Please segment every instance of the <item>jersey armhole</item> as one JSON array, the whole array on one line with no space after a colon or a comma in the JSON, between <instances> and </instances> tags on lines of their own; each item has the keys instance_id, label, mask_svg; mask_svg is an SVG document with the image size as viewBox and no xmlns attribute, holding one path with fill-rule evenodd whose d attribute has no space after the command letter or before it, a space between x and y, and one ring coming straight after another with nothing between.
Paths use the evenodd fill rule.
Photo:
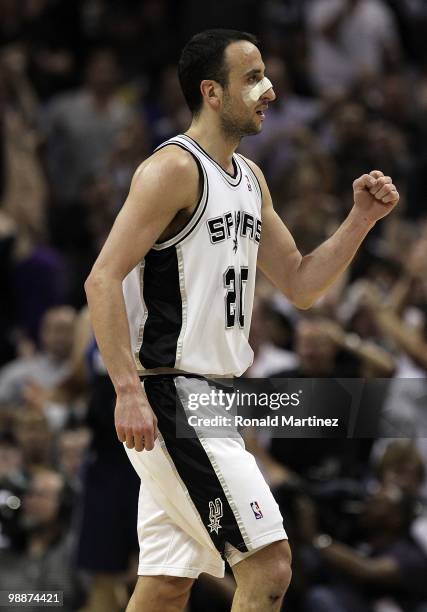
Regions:
<instances>
[{"instance_id":1,"label":"jersey armhole","mask_svg":"<svg viewBox=\"0 0 427 612\"><path fill-rule=\"evenodd\" d=\"M237 153L238 156L241 161L250 173L253 182L260 199L260 207L262 207L262 199L263 201L261 185L258 178L248 162L245 159L242 155Z\"/></svg>"},{"instance_id":2,"label":"jersey armhole","mask_svg":"<svg viewBox=\"0 0 427 612\"><path fill-rule=\"evenodd\" d=\"M193 158L197 165L199 173L199 178L202 182L202 187L200 197L194 210L190 217L183 227L173 236L163 241L158 241L153 244L152 249L157 250L162 250L176 245L187 237L198 225L206 209L208 197L208 179L206 171L198 158L191 150L180 143L172 141L169 141L157 147L156 151L171 145L177 146L189 153Z\"/></svg>"}]
</instances>

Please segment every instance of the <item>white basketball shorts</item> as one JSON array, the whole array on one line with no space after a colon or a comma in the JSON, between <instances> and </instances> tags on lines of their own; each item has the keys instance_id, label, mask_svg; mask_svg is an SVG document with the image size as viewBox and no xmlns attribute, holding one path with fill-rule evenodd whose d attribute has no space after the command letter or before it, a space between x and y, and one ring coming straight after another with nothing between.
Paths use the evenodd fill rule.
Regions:
<instances>
[{"instance_id":1,"label":"white basketball shorts","mask_svg":"<svg viewBox=\"0 0 427 612\"><path fill-rule=\"evenodd\" d=\"M252 455L246 451L241 437L211 437L188 424L188 411L186 403L189 393L209 390L209 381L200 377L168 375L147 376L143 383L148 400L158 419L159 436L152 451L137 451L125 448L131 462L141 479L137 526L140 549L138 575L166 575L197 578L203 571L221 578L224 574L224 558L232 566L266 545L287 538L279 508Z\"/></svg>"}]
</instances>

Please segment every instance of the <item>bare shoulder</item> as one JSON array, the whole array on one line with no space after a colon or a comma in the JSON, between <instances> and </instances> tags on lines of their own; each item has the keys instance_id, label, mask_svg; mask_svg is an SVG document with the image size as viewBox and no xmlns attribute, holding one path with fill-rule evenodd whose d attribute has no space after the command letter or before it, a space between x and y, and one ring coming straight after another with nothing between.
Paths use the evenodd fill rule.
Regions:
<instances>
[{"instance_id":1,"label":"bare shoulder","mask_svg":"<svg viewBox=\"0 0 427 612\"><path fill-rule=\"evenodd\" d=\"M131 188L147 187L150 183L152 188L161 188L163 193L170 191L177 195L186 191L197 190L199 174L197 165L195 160L191 154L183 149L175 145L170 145L154 153L139 165L133 177Z\"/></svg>"},{"instance_id":2,"label":"bare shoulder","mask_svg":"<svg viewBox=\"0 0 427 612\"><path fill-rule=\"evenodd\" d=\"M95 265L99 269L109 269L119 278L123 279L145 256L159 237L163 234L181 211L191 210L197 201L199 185L197 164L189 154L173 145L154 153L137 168L132 180L129 193L118 215Z\"/></svg>"},{"instance_id":3,"label":"bare shoulder","mask_svg":"<svg viewBox=\"0 0 427 612\"><path fill-rule=\"evenodd\" d=\"M197 164L191 154L177 146L171 145L154 153L137 168L132 179L130 190L127 202L138 206L143 203L147 206L151 204L151 209L158 211L159 207L166 212L171 212L176 214L179 210L191 208L198 199L199 189L199 173Z\"/></svg>"}]
</instances>

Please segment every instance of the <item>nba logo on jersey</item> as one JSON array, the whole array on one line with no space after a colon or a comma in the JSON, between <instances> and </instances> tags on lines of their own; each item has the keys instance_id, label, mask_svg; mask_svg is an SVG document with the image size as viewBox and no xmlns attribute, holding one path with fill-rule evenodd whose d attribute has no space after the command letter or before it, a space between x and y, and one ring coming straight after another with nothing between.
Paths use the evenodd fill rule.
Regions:
<instances>
[{"instance_id":1,"label":"nba logo on jersey","mask_svg":"<svg viewBox=\"0 0 427 612\"><path fill-rule=\"evenodd\" d=\"M264 518L261 510L257 501L255 501L250 504L256 519L258 519L256 520Z\"/></svg>"},{"instance_id":2,"label":"nba logo on jersey","mask_svg":"<svg viewBox=\"0 0 427 612\"><path fill-rule=\"evenodd\" d=\"M252 191L252 187L250 183L249 177L246 174L245 177L247 182L247 186L249 191Z\"/></svg>"}]
</instances>

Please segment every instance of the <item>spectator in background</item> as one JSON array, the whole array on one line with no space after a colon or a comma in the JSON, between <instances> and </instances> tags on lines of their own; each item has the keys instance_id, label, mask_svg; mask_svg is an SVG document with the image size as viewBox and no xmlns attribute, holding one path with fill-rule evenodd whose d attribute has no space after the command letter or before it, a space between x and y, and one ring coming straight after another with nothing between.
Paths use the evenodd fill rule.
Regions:
<instances>
[{"instance_id":1,"label":"spectator in background","mask_svg":"<svg viewBox=\"0 0 427 612\"><path fill-rule=\"evenodd\" d=\"M379 459L376 466L376 470L379 482L386 488L397 487L405 493L414 497L419 496L421 489L425 482L426 474L426 466L424 465L423 458L413 443L408 440L397 440L389 442L383 454Z\"/></svg>"},{"instance_id":2,"label":"spectator in background","mask_svg":"<svg viewBox=\"0 0 427 612\"><path fill-rule=\"evenodd\" d=\"M400 54L400 45L392 12L383 0L314 0L306 4L306 15L309 32L311 74L318 91L324 94L340 94L347 91L361 80L367 78L373 80L383 72L385 66L396 63Z\"/></svg>"},{"instance_id":3,"label":"spectator in background","mask_svg":"<svg viewBox=\"0 0 427 612\"><path fill-rule=\"evenodd\" d=\"M17 40L23 34L23 29L22 8L19 3L17 3L12 0L0 0L0 9L2 17L0 27L0 43L2 46L9 43Z\"/></svg>"},{"instance_id":4,"label":"spectator in background","mask_svg":"<svg viewBox=\"0 0 427 612\"><path fill-rule=\"evenodd\" d=\"M13 250L15 231L15 224L11 218L0 210L0 283L2 287L2 297L0 300L0 367L13 359L16 355L16 337L14 337L15 315L13 311L14 305L14 301L11 289L10 274L11 263L13 259Z\"/></svg>"},{"instance_id":5,"label":"spectator in background","mask_svg":"<svg viewBox=\"0 0 427 612\"><path fill-rule=\"evenodd\" d=\"M153 76L159 73L164 67L169 65L177 55L179 50L179 43L177 35L176 37L177 24L184 8L182 2L177 2L174 0L146 0L140 3L140 20L141 26L139 43L141 50L141 57L142 69Z\"/></svg>"},{"instance_id":6,"label":"spectator in background","mask_svg":"<svg viewBox=\"0 0 427 612\"><path fill-rule=\"evenodd\" d=\"M296 89L299 93L304 94L310 93L312 89L307 74L307 45L305 25L305 3L300 0L272 0L263 4L259 16L261 23L259 27L266 57L271 56L277 56L284 59Z\"/></svg>"},{"instance_id":7,"label":"spectator in background","mask_svg":"<svg viewBox=\"0 0 427 612\"><path fill-rule=\"evenodd\" d=\"M300 318L296 325L294 350L298 361L297 365L286 370L274 372L271 377L284 379L295 378L330 379L330 383L326 386L320 381L312 381L312 396L317 398L315 409L316 417L331 417L332 411L339 416L339 427L327 435L334 438L333 442L320 431L310 430L311 440L307 441L307 431L285 439L268 436L265 431L260 435L250 431L245 438L249 449L264 467L267 479L275 484L279 484L298 474L305 477L326 478L356 474L360 468L360 462L366 459L366 444L357 440L351 440L347 438L351 412L351 396L336 379L360 377L368 370L382 376L392 376L395 366L394 361L387 352L371 342L364 341L352 334L347 334L337 324L318 316ZM375 422L375 412L379 407L372 408L372 421ZM301 416L309 416L311 407L307 407L307 414L301 412ZM370 405L369 400L365 399L365 404ZM371 435L376 433L371 428ZM294 472L292 477L289 470Z\"/></svg>"},{"instance_id":8,"label":"spectator in background","mask_svg":"<svg viewBox=\"0 0 427 612\"><path fill-rule=\"evenodd\" d=\"M27 482L27 479L24 471L22 451L15 437L8 431L0 429L0 549L6 549L10 547L12 541L15 536L18 529L17 520L21 503L20 499Z\"/></svg>"},{"instance_id":9,"label":"spectator in background","mask_svg":"<svg viewBox=\"0 0 427 612\"><path fill-rule=\"evenodd\" d=\"M37 342L40 320L46 309L65 301L67 271L60 253L47 245L46 209L48 186L39 154L39 136L33 125L38 111L37 100L25 74L26 57L18 50L9 48L0 55L0 89L4 88L4 97L1 101L3 121L2 125L4 160L4 187L0 201L2 225L0 244L2 255L1 275L3 311L8 303L12 311L8 315L10 332L22 334Z\"/></svg>"},{"instance_id":10,"label":"spectator in background","mask_svg":"<svg viewBox=\"0 0 427 612\"><path fill-rule=\"evenodd\" d=\"M374 446L373 454L377 456L389 441L390 437L411 439L427 466L427 442L426 438L427 426L426 409L427 387L427 357L426 324L427 318L425 284L425 242L423 237L413 245L408 260L408 269L413 276L403 276L397 284L393 293L386 301L381 295L379 289L372 284L365 284L365 303L383 336L395 352L398 367L396 375L392 380L383 406L379 428L379 435L385 437L378 439ZM427 483L424 482L423 495L427 495ZM427 531L426 533L426 551L427 549ZM417 292L412 290L417 286Z\"/></svg>"},{"instance_id":11,"label":"spectator in background","mask_svg":"<svg viewBox=\"0 0 427 612\"><path fill-rule=\"evenodd\" d=\"M417 502L416 513L410 529L411 536L427 557L427 482L426 477L427 473L425 451L425 445L420 444L420 440L404 440L400 439L394 440L388 438L377 440L372 449L372 461L380 486L387 487L397 487L406 494L412 497Z\"/></svg>"},{"instance_id":12,"label":"spectator in background","mask_svg":"<svg viewBox=\"0 0 427 612\"><path fill-rule=\"evenodd\" d=\"M4 366L0 371L0 404L19 405L24 401L25 397L26 386L35 383L46 389L56 386L67 374L72 345L75 321L75 312L73 308L66 306L50 309L43 317L40 336L40 350L31 356L19 358Z\"/></svg>"},{"instance_id":13,"label":"spectator in background","mask_svg":"<svg viewBox=\"0 0 427 612\"><path fill-rule=\"evenodd\" d=\"M334 190L342 202L342 206L347 210L351 204L348 186L361 171L365 167L370 145L366 128L368 118L365 108L351 100L346 99L330 106L328 114L321 130L321 141L325 152L331 156L339 170L335 174Z\"/></svg>"},{"instance_id":14,"label":"spectator in background","mask_svg":"<svg viewBox=\"0 0 427 612\"><path fill-rule=\"evenodd\" d=\"M68 279L70 301L77 309L86 303L83 288L84 274L92 264L104 242L106 236L117 213L116 195L113 182L113 173L100 173L92 176L88 176L79 191L78 197L71 206L52 211L51 220L52 241L61 249L70 271Z\"/></svg>"},{"instance_id":15,"label":"spectator in background","mask_svg":"<svg viewBox=\"0 0 427 612\"><path fill-rule=\"evenodd\" d=\"M0 551L0 589L11 591L63 591L63 612L74 612L81 601L82 593L72 562L72 541L69 530L69 523L72 505L72 493L63 477L56 471L49 469L36 471L32 477L23 499L23 505L20 517L20 531L14 544L9 550ZM38 610L39 606L25 606L30 610Z\"/></svg>"},{"instance_id":16,"label":"spectator in background","mask_svg":"<svg viewBox=\"0 0 427 612\"><path fill-rule=\"evenodd\" d=\"M115 392L93 338L87 308L83 308L78 316L73 341L73 348L69 373L56 388L47 393L34 393L32 397L35 414L46 411L50 401L61 403L74 427L64 427L65 419L53 441L56 453L51 455L60 470L79 492L75 535L76 543L75 558L78 569L84 573L87 579L87 599L81 612L120 612L128 599L127 580L134 586L138 544L136 531L137 503L140 481L128 460L122 444L117 440L114 425ZM87 409L83 415L73 414L72 407L80 398L84 398ZM132 564L129 579L126 574ZM34 458L34 443L32 447Z\"/></svg>"},{"instance_id":17,"label":"spectator in background","mask_svg":"<svg viewBox=\"0 0 427 612\"><path fill-rule=\"evenodd\" d=\"M81 471L85 455L90 442L90 432L86 427L81 426L74 428L66 428L60 432L56 441L56 452L58 469L67 481L72 485L75 491L81 486Z\"/></svg>"},{"instance_id":18,"label":"spectator in background","mask_svg":"<svg viewBox=\"0 0 427 612\"><path fill-rule=\"evenodd\" d=\"M53 435L48 426L48 422L44 416L34 410L23 410L13 414L11 430L13 435L17 441L21 450L23 459L23 466L25 474L28 476L40 468L49 468L52 462Z\"/></svg>"},{"instance_id":19,"label":"spectator in background","mask_svg":"<svg viewBox=\"0 0 427 612\"><path fill-rule=\"evenodd\" d=\"M330 585L314 586L308 591L305 604L307 612L314 610L325 612L373 612L381 602L397 612L414 612L416 608L427 600L427 587L425 579L427 571L427 557L411 538L409 532L414 519L414 508L413 499L396 487L383 487L368 499L360 516L359 524L361 531L358 544L355 548L324 535L318 536L315 515L309 501L307 507L299 516L301 527L306 537L312 544L318 558L319 570L324 571L331 581Z\"/></svg>"},{"instance_id":20,"label":"spectator in background","mask_svg":"<svg viewBox=\"0 0 427 612\"><path fill-rule=\"evenodd\" d=\"M71 203L75 200L84 181L105 167L110 157L120 131L132 121L133 113L129 106L118 98L119 76L120 72L114 52L107 48L94 51L87 62L84 84L81 88L52 99L46 113L45 126L49 149L48 156L50 175L55 196L58 202Z\"/></svg>"},{"instance_id":21,"label":"spectator in background","mask_svg":"<svg viewBox=\"0 0 427 612\"><path fill-rule=\"evenodd\" d=\"M60 91L74 86L78 78L78 61L82 59L82 54L85 47L82 30L81 15L82 2L66 2L46 0L28 0L21 3L24 29L22 39L28 54L29 64L29 75L36 91L41 100L45 100Z\"/></svg>"},{"instance_id":22,"label":"spectator in background","mask_svg":"<svg viewBox=\"0 0 427 612\"><path fill-rule=\"evenodd\" d=\"M164 68L159 77L155 95L153 99L149 100L146 108L147 114L147 118L150 123L153 135L153 144L155 147L178 133L186 131L191 121L191 115L186 104L178 79L176 67L171 65Z\"/></svg>"},{"instance_id":23,"label":"spectator in background","mask_svg":"<svg viewBox=\"0 0 427 612\"><path fill-rule=\"evenodd\" d=\"M131 123L123 128L118 137L107 166L109 175L111 176L114 188L114 211L117 213L126 197L131 178L139 164L149 155L152 147L150 129L143 117L135 117Z\"/></svg>"},{"instance_id":24,"label":"spectator in background","mask_svg":"<svg viewBox=\"0 0 427 612\"><path fill-rule=\"evenodd\" d=\"M424 0L387 0L399 21L403 39L412 63L423 67L427 58L427 6Z\"/></svg>"},{"instance_id":25,"label":"spectator in background","mask_svg":"<svg viewBox=\"0 0 427 612\"><path fill-rule=\"evenodd\" d=\"M252 378L260 378L267 377L285 368L292 368L297 366L298 362L298 358L294 353L273 343L273 337L269 334L268 323L272 318L265 303L258 297L254 303L251 322L250 339L251 346L254 352L254 362L246 372L244 376Z\"/></svg>"},{"instance_id":26,"label":"spectator in background","mask_svg":"<svg viewBox=\"0 0 427 612\"><path fill-rule=\"evenodd\" d=\"M5 479L18 482L22 484L23 480L22 470L23 468L23 460L21 451L14 436L9 432L1 431L0 438L0 482Z\"/></svg>"},{"instance_id":27,"label":"spectator in background","mask_svg":"<svg viewBox=\"0 0 427 612\"><path fill-rule=\"evenodd\" d=\"M338 228L341 208L337 199L331 193L335 175L335 168L325 156L313 156L307 159L297 159L292 172L293 179L287 190L288 197L281 211L283 216L290 227L301 252L308 253L312 251ZM301 133L298 138L298 148L303 148L306 134Z\"/></svg>"},{"instance_id":28,"label":"spectator in background","mask_svg":"<svg viewBox=\"0 0 427 612\"><path fill-rule=\"evenodd\" d=\"M387 436L417 438L424 438L427 434L427 417L425 408L427 393L427 309L422 312L422 322L418 328L403 320L394 309L392 305L383 300L379 291L375 286L367 284L366 288L365 301L381 332L394 346L400 353L409 356L409 364L401 361L400 377L405 375L402 366L406 368L406 374L407 378L397 377L393 380L383 410L380 434Z\"/></svg>"},{"instance_id":29,"label":"spectator in background","mask_svg":"<svg viewBox=\"0 0 427 612\"><path fill-rule=\"evenodd\" d=\"M421 74L415 90L414 117L414 127L413 136L411 140L411 150L414 156L408 179L408 214L416 220L426 216L426 212L425 195L427 187L427 146L426 142L427 130L427 82L426 69ZM427 36L425 36L425 41L427 40Z\"/></svg>"},{"instance_id":30,"label":"spectator in background","mask_svg":"<svg viewBox=\"0 0 427 612\"><path fill-rule=\"evenodd\" d=\"M279 372L274 376L284 378L295 377L299 378L306 377L320 378L324 377L335 378L357 377L362 375L366 368L371 368L379 376L391 376L395 368L394 362L387 352L371 342L366 342L350 334L346 334L338 324L320 317L302 317L296 326L295 345L295 351L299 359L299 365L296 369Z\"/></svg>"}]
</instances>

